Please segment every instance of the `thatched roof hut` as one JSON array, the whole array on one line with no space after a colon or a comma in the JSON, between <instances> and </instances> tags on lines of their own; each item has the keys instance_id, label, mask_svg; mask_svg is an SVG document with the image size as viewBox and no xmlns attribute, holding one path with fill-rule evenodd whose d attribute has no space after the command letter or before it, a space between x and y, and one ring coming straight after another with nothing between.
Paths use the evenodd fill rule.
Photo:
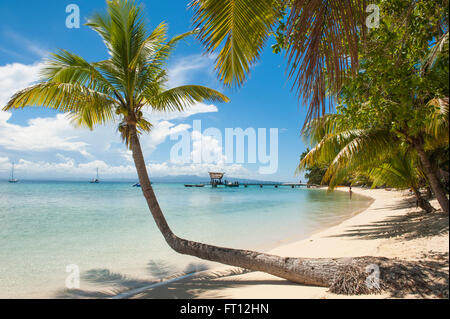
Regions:
<instances>
[{"instance_id":1,"label":"thatched roof hut","mask_svg":"<svg viewBox=\"0 0 450 319\"><path fill-rule=\"evenodd\" d=\"M210 177L212 180L215 179L220 179L218 180L222 179L225 173L217 172L209 172Z\"/></svg>"}]
</instances>

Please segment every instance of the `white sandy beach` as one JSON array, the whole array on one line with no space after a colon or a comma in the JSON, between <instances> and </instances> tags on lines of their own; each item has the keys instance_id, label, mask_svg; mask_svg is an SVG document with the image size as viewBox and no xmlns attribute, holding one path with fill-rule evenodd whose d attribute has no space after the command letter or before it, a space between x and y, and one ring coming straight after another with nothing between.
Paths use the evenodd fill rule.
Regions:
<instances>
[{"instance_id":1,"label":"white sandy beach","mask_svg":"<svg viewBox=\"0 0 450 319\"><path fill-rule=\"evenodd\" d=\"M426 215L415 209L407 192L354 188L354 192L374 199L373 203L364 211L337 225L314 234L308 238L272 249L269 253L292 257L337 257L380 256L405 260L435 260L443 272L447 274L443 282L437 283L448 287L448 263L449 241L448 233L449 219L441 214ZM191 277L154 288L138 294L134 298L298 298L355 298L355 296L338 295L329 293L327 288L298 285L265 273L257 272L246 272L241 269L223 266L219 268L199 273ZM387 294L356 296L360 298L387 298L391 296ZM406 297L422 297L418 295L407 295ZM341 191L348 191L346 187Z\"/></svg>"}]
</instances>

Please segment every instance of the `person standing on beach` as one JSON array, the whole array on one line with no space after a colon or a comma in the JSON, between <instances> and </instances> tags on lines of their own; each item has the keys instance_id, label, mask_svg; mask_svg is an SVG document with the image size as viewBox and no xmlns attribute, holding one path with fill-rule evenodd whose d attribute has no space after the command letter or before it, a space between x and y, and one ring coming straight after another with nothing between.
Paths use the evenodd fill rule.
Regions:
<instances>
[{"instance_id":1,"label":"person standing on beach","mask_svg":"<svg viewBox=\"0 0 450 319\"><path fill-rule=\"evenodd\" d=\"M349 193L350 201L352 198L352 188L353 187L349 186Z\"/></svg>"}]
</instances>

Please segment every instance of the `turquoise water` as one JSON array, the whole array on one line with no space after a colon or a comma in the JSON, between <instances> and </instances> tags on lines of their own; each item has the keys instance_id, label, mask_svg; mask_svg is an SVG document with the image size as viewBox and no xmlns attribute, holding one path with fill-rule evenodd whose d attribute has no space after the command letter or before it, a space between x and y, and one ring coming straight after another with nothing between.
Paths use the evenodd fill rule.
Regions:
<instances>
[{"instance_id":1,"label":"turquoise water","mask_svg":"<svg viewBox=\"0 0 450 319\"><path fill-rule=\"evenodd\" d=\"M155 280L176 274L215 266L192 257L179 255L171 251L154 224L140 189L131 187L131 183L106 183L94 184L78 182L21 182L15 185L0 181L0 298L23 297L77 297L102 296L149 284ZM181 237L213 244L237 248L266 250L274 245L304 237L313 232L349 217L351 213L366 207L369 199L354 194L351 202L345 192L328 193L324 190L282 187L217 188L186 188L181 184L155 184L154 188L169 224L175 233ZM70 292L64 291L67 274L66 265L77 265L81 273L80 290Z\"/></svg>"}]
</instances>

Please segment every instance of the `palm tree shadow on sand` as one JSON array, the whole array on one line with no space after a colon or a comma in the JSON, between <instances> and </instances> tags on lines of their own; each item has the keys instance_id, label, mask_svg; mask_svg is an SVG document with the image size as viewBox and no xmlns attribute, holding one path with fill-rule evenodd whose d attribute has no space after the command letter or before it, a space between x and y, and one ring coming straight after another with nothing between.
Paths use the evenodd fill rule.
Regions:
<instances>
[{"instance_id":1,"label":"palm tree shadow on sand","mask_svg":"<svg viewBox=\"0 0 450 319\"><path fill-rule=\"evenodd\" d=\"M449 294L449 254L446 252L427 251L417 261L404 261L400 264L393 263L381 270L381 275L390 282L390 287L389 292L391 296L396 298L403 297L408 294L413 294L422 297L427 297L448 298ZM390 216L382 220L363 225L356 225L342 234L329 237L337 237L352 238L365 240L399 238L403 241L407 241L422 238L443 235L449 232L449 216L441 212L429 213L422 211L413 210L406 214L398 216ZM415 208L415 200L410 198L398 204L395 204L388 208L394 211L408 208L410 209Z\"/></svg>"},{"instance_id":2,"label":"palm tree shadow on sand","mask_svg":"<svg viewBox=\"0 0 450 319\"><path fill-rule=\"evenodd\" d=\"M439 212L431 213L427 213L423 211L412 211L404 215L396 216L391 216L383 220L364 225L358 225L354 226L349 230L342 234L331 237L353 237L357 239L385 239L389 238L400 237L404 240L409 240L431 236L437 236L449 232L449 216ZM411 208L415 208L415 200L409 199L391 207L392 210Z\"/></svg>"},{"instance_id":3,"label":"palm tree shadow on sand","mask_svg":"<svg viewBox=\"0 0 450 319\"><path fill-rule=\"evenodd\" d=\"M204 272L208 267L201 263L190 263L183 271L173 275L175 268L166 262L150 260L147 265L147 269L150 279L142 279L134 278L118 273L113 272L107 269L94 269L87 271L81 275L81 281L92 285L93 289L62 289L55 294L55 298L69 299L83 299L116 298L122 295L128 298L173 299L190 299L198 297L205 292L209 292L212 297L217 298L226 297L219 293L223 289L249 285L299 285L288 281L278 280L238 280L232 277L252 272L251 271L235 267L230 269ZM167 284L159 284L166 281L170 281ZM185 275L193 275L184 279ZM180 278L180 280L171 281L170 280ZM140 291L143 287L145 291Z\"/></svg>"},{"instance_id":4,"label":"palm tree shadow on sand","mask_svg":"<svg viewBox=\"0 0 450 319\"><path fill-rule=\"evenodd\" d=\"M147 264L146 269L150 279L140 278L135 278L103 268L89 270L81 274L81 286L84 282L92 289L62 289L56 292L55 298L111 298L146 287L150 287L153 285L185 275L197 273L208 269L206 265L202 263L190 263L180 272L176 267L162 260L150 260Z\"/></svg>"}]
</instances>

